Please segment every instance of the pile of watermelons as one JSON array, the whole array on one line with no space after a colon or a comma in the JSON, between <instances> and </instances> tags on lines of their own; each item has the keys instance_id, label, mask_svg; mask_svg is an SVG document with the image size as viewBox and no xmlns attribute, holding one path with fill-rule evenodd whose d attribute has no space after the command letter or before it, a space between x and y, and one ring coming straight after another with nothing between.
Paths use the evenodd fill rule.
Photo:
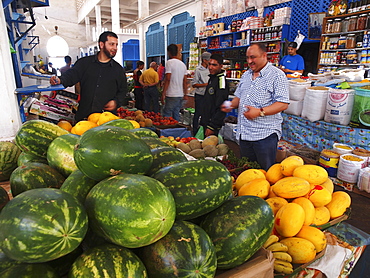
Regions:
<instances>
[{"instance_id":1,"label":"pile of watermelons","mask_svg":"<svg viewBox=\"0 0 370 278\"><path fill-rule=\"evenodd\" d=\"M6 146L7 152L2 152L0 159L1 174L6 173L3 178L9 178L14 199L0 198L0 207L5 204L0 213L0 277L95 277L214 277L217 269L228 269L240 265L260 249L271 233L273 225L273 213L266 201L258 197L250 196L232 197L232 181L230 173L225 166L214 160L187 161L182 152L163 143L153 131L143 128L131 130L109 124L90 129L80 136L71 134L54 124L39 120L25 122L16 135L15 144Z\"/></svg>"}]
</instances>

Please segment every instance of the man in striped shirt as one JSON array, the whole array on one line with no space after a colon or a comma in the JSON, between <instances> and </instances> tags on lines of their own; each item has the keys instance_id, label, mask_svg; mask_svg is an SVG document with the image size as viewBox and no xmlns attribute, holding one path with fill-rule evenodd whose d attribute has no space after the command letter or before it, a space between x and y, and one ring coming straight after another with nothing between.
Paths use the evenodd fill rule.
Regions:
<instances>
[{"instance_id":1,"label":"man in striped shirt","mask_svg":"<svg viewBox=\"0 0 370 278\"><path fill-rule=\"evenodd\" d=\"M283 119L280 112L288 108L289 101L288 80L283 72L268 62L266 48L264 44L257 43L252 45L247 49L246 56L249 68L243 75L235 92L235 96L229 108L223 106L221 110L228 112L237 107L239 112L238 116L237 137L239 141L241 157L248 157L250 161L257 161L262 168L266 170L275 163L276 158L277 144L281 136L282 128L281 126Z\"/></svg>"}]
</instances>

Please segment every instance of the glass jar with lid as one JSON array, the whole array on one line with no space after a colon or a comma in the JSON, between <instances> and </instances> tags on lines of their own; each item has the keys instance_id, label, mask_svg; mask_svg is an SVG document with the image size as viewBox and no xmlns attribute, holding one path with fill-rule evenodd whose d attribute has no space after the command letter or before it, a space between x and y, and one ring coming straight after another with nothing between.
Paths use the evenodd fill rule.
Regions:
<instances>
[{"instance_id":1,"label":"glass jar with lid","mask_svg":"<svg viewBox=\"0 0 370 278\"><path fill-rule=\"evenodd\" d=\"M342 25L341 32L348 32L349 18L350 17L345 17L342 21Z\"/></svg>"},{"instance_id":2,"label":"glass jar with lid","mask_svg":"<svg viewBox=\"0 0 370 278\"><path fill-rule=\"evenodd\" d=\"M355 16L351 16L349 20L348 31L355 31L357 26L357 18L359 17Z\"/></svg>"},{"instance_id":3,"label":"glass jar with lid","mask_svg":"<svg viewBox=\"0 0 370 278\"><path fill-rule=\"evenodd\" d=\"M355 34L348 34L347 37L346 45L346 49L350 49L355 47L356 43Z\"/></svg>"},{"instance_id":4,"label":"glass jar with lid","mask_svg":"<svg viewBox=\"0 0 370 278\"><path fill-rule=\"evenodd\" d=\"M330 19L326 21L325 32L325 33L329 34L327 33L332 33L333 25L333 21L334 20Z\"/></svg>"},{"instance_id":5,"label":"glass jar with lid","mask_svg":"<svg viewBox=\"0 0 370 278\"><path fill-rule=\"evenodd\" d=\"M367 15L365 14L363 14L359 16L357 20L357 25L356 29L359 30L364 30L366 27Z\"/></svg>"},{"instance_id":6,"label":"glass jar with lid","mask_svg":"<svg viewBox=\"0 0 370 278\"><path fill-rule=\"evenodd\" d=\"M333 33L339 33L341 32L342 20L341 18L336 18L334 21L332 31L333 29Z\"/></svg>"}]
</instances>

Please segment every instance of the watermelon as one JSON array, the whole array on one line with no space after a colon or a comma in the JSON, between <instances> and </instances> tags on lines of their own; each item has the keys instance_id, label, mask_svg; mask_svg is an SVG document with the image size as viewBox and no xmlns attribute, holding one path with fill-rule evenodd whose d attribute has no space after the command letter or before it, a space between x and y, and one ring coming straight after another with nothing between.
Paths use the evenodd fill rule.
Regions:
<instances>
[{"instance_id":1,"label":"watermelon","mask_svg":"<svg viewBox=\"0 0 370 278\"><path fill-rule=\"evenodd\" d=\"M146 267L149 277L154 278L190 277L205 277L213 278L215 275L217 264L216 256L213 244L211 240L204 230L198 226L189 222L183 221L176 221L171 229L166 236L151 245L140 248L139 252L139 256Z\"/></svg>"},{"instance_id":2,"label":"watermelon","mask_svg":"<svg viewBox=\"0 0 370 278\"><path fill-rule=\"evenodd\" d=\"M122 173L139 174L144 174L150 169L153 159L148 145L142 140L130 132L120 127L106 126L98 126L98 127L88 130L81 136L75 148L74 157L78 169L90 178L99 181L105 178Z\"/></svg>"},{"instance_id":3,"label":"watermelon","mask_svg":"<svg viewBox=\"0 0 370 278\"><path fill-rule=\"evenodd\" d=\"M88 230L81 244L82 247L84 251L85 251L94 247L95 247L108 242L102 237L100 236L93 232L91 228L88 228Z\"/></svg>"},{"instance_id":4,"label":"watermelon","mask_svg":"<svg viewBox=\"0 0 370 278\"><path fill-rule=\"evenodd\" d=\"M47 264L53 268L61 277L65 277L68 273L72 266L74 262L83 252L81 245L76 248L76 249L69 253L57 259L47 262Z\"/></svg>"},{"instance_id":5,"label":"watermelon","mask_svg":"<svg viewBox=\"0 0 370 278\"><path fill-rule=\"evenodd\" d=\"M126 248L107 243L94 248L90 249L76 259L71 268L68 275L69 278L86 278L109 277L118 277L141 278L148 277L144 264L141 261L133 252Z\"/></svg>"},{"instance_id":6,"label":"watermelon","mask_svg":"<svg viewBox=\"0 0 370 278\"><path fill-rule=\"evenodd\" d=\"M141 137L141 138L151 149L163 146L164 147L168 147L169 145L158 138L152 137Z\"/></svg>"},{"instance_id":7,"label":"watermelon","mask_svg":"<svg viewBox=\"0 0 370 278\"><path fill-rule=\"evenodd\" d=\"M136 248L151 244L166 235L172 226L175 218L175 203L173 197L168 189L162 184L156 180L146 176L134 174L123 174L108 178L98 183L91 189L86 198L85 205L89 218L89 225L96 234L105 238L109 241L118 245L129 248Z\"/></svg>"},{"instance_id":8,"label":"watermelon","mask_svg":"<svg viewBox=\"0 0 370 278\"><path fill-rule=\"evenodd\" d=\"M151 167L148 173L149 176L155 173L160 169L167 166L180 162L184 162L188 160L187 159L185 155L179 150L173 147L171 147L167 145L167 147L160 147L152 149L151 148L151 152L153 157L153 162Z\"/></svg>"},{"instance_id":9,"label":"watermelon","mask_svg":"<svg viewBox=\"0 0 370 278\"><path fill-rule=\"evenodd\" d=\"M129 130L136 135L140 137L149 137L158 138L158 136L156 132L148 128L138 128L134 129Z\"/></svg>"},{"instance_id":10,"label":"watermelon","mask_svg":"<svg viewBox=\"0 0 370 278\"><path fill-rule=\"evenodd\" d=\"M232 181L230 173L225 166L218 162L213 160L196 160L192 161L180 162L160 169L152 177L163 183L171 192L174 197L176 204L176 220L185 220L192 219L207 213L215 209L228 199L232 191Z\"/></svg>"},{"instance_id":11,"label":"watermelon","mask_svg":"<svg viewBox=\"0 0 370 278\"><path fill-rule=\"evenodd\" d=\"M63 183L61 187L60 186L60 190L67 192L74 196L83 204L87 195L90 190L97 182L96 180L91 179L83 174L80 170L76 170L70 174Z\"/></svg>"},{"instance_id":12,"label":"watermelon","mask_svg":"<svg viewBox=\"0 0 370 278\"><path fill-rule=\"evenodd\" d=\"M52 141L48 148L47 153L47 160L49 165L59 171L63 176L67 177L74 171L78 169L74 161L74 148L80 136L73 134L66 134L58 137Z\"/></svg>"},{"instance_id":13,"label":"watermelon","mask_svg":"<svg viewBox=\"0 0 370 278\"><path fill-rule=\"evenodd\" d=\"M3 209L0 215L0 248L9 258L29 263L41 263L59 258L73 251L81 242L86 233L88 225L87 215L83 206L71 195L58 189L50 188L42 188L29 190L20 194L11 200Z\"/></svg>"},{"instance_id":14,"label":"watermelon","mask_svg":"<svg viewBox=\"0 0 370 278\"><path fill-rule=\"evenodd\" d=\"M5 181L9 180L10 176L13 171L13 170L17 168L17 161L21 151L16 145L10 142L6 142L0 141L0 181Z\"/></svg>"},{"instance_id":15,"label":"watermelon","mask_svg":"<svg viewBox=\"0 0 370 278\"><path fill-rule=\"evenodd\" d=\"M6 190L2 187L0 185L0 213L2 209L7 203L8 203L10 199L8 194Z\"/></svg>"},{"instance_id":16,"label":"watermelon","mask_svg":"<svg viewBox=\"0 0 370 278\"><path fill-rule=\"evenodd\" d=\"M45 121L41 120L31 120L25 122L21 127L17 133L15 138L15 142L18 147L25 153L29 153L42 158L46 158L47 151L48 147L53 140L58 137L65 134L69 133L68 131L60 127L55 124Z\"/></svg>"},{"instance_id":17,"label":"watermelon","mask_svg":"<svg viewBox=\"0 0 370 278\"><path fill-rule=\"evenodd\" d=\"M8 258L5 254L5 253L0 250L0 273L5 270L13 266L21 263L22 262L18 261ZM0 276L1 278L1 274Z\"/></svg>"},{"instance_id":18,"label":"watermelon","mask_svg":"<svg viewBox=\"0 0 370 278\"><path fill-rule=\"evenodd\" d=\"M114 126L120 127L126 129L134 129L134 127L132 123L128 120L124 119L115 119L102 124L101 126L107 126L105 125Z\"/></svg>"},{"instance_id":19,"label":"watermelon","mask_svg":"<svg viewBox=\"0 0 370 278\"><path fill-rule=\"evenodd\" d=\"M5 278L17 278L15 277L24 278L58 278L60 277L54 269L50 266L44 263L35 264L25 263L21 263L23 264L18 264L11 267L7 269L0 273L0 277Z\"/></svg>"},{"instance_id":20,"label":"watermelon","mask_svg":"<svg viewBox=\"0 0 370 278\"><path fill-rule=\"evenodd\" d=\"M218 208L208 214L202 222L201 226L210 237L215 247L217 259L217 265L219 269L227 269L235 267L243 263L259 250L266 241L270 235L273 227L274 217L272 210L268 203L262 198L254 196L240 196L235 198L230 199Z\"/></svg>"},{"instance_id":21,"label":"watermelon","mask_svg":"<svg viewBox=\"0 0 370 278\"><path fill-rule=\"evenodd\" d=\"M48 162L46 158L41 158L32 154L23 152L21 152L18 158L17 163L18 166L21 166L29 162L36 162L46 164L48 164Z\"/></svg>"},{"instance_id":22,"label":"watermelon","mask_svg":"<svg viewBox=\"0 0 370 278\"><path fill-rule=\"evenodd\" d=\"M14 197L23 192L31 189L38 188L60 188L63 183L65 179L58 171L48 165L40 163L26 163L26 164L15 169L12 174L10 178L10 182L11 192Z\"/></svg>"}]
</instances>

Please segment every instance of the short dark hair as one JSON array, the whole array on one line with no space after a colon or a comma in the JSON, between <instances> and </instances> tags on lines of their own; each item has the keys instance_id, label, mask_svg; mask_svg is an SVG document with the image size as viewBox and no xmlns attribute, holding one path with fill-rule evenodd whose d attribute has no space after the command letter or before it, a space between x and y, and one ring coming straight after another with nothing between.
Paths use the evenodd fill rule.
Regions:
<instances>
[{"instance_id":1,"label":"short dark hair","mask_svg":"<svg viewBox=\"0 0 370 278\"><path fill-rule=\"evenodd\" d=\"M136 62L137 67L142 66L140 65L144 65L144 62L142 61L137 61L137 64Z\"/></svg>"},{"instance_id":2,"label":"short dark hair","mask_svg":"<svg viewBox=\"0 0 370 278\"><path fill-rule=\"evenodd\" d=\"M219 54L212 54L210 57L210 59L214 59L215 60L221 65L223 65L223 56Z\"/></svg>"},{"instance_id":3,"label":"short dark hair","mask_svg":"<svg viewBox=\"0 0 370 278\"><path fill-rule=\"evenodd\" d=\"M106 31L102 33L101 34L99 37L98 43L99 42L105 42L109 39L106 37L110 36L118 39L118 37L114 32L108 31Z\"/></svg>"},{"instance_id":4,"label":"short dark hair","mask_svg":"<svg viewBox=\"0 0 370 278\"><path fill-rule=\"evenodd\" d=\"M299 45L295 42L290 42L288 45L288 47L297 48L298 46Z\"/></svg>"},{"instance_id":5,"label":"short dark hair","mask_svg":"<svg viewBox=\"0 0 370 278\"><path fill-rule=\"evenodd\" d=\"M256 45L259 49L260 51L266 53L267 52L267 48L265 43L255 43L257 44L253 44Z\"/></svg>"},{"instance_id":6,"label":"short dark hair","mask_svg":"<svg viewBox=\"0 0 370 278\"><path fill-rule=\"evenodd\" d=\"M68 55L64 57L64 59L65 63L69 64L70 62L71 64L72 58Z\"/></svg>"},{"instance_id":7,"label":"short dark hair","mask_svg":"<svg viewBox=\"0 0 370 278\"><path fill-rule=\"evenodd\" d=\"M178 48L176 44L170 44L169 46L168 44L167 50L169 53L171 57L176 57L178 53Z\"/></svg>"}]
</instances>

